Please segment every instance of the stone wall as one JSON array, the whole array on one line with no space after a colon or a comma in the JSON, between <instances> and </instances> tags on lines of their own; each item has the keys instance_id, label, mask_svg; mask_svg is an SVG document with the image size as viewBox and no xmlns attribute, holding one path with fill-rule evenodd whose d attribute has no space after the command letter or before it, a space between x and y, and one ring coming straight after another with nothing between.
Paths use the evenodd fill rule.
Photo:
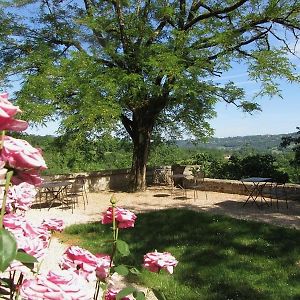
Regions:
<instances>
[{"instance_id":1,"label":"stone wall","mask_svg":"<svg viewBox=\"0 0 300 300\"><path fill-rule=\"evenodd\" d=\"M77 173L64 175L46 176L43 178L46 180L74 180L77 176L84 177L86 182L86 189L90 192L98 192L106 190L115 190L128 191L129 181L129 169L121 169L117 170L113 170L85 173ZM224 193L243 194L247 195L248 193L244 185L240 181L236 180L212 179L206 177L203 187L206 191L211 191ZM278 195L285 196L285 190L289 199L300 200L300 184L286 184L284 191L280 186L278 190ZM154 169L147 169L147 186L164 185L165 183L154 182L155 178L154 173L155 175ZM185 187L189 188L193 182L191 174L186 168L183 172L188 178L184 180ZM274 188L272 191L270 184L267 185L264 193L274 193ZM250 188L251 183L247 183Z\"/></svg>"},{"instance_id":2,"label":"stone wall","mask_svg":"<svg viewBox=\"0 0 300 300\"><path fill-rule=\"evenodd\" d=\"M203 190L216 192L227 193L237 194L244 195L248 195L249 193L241 181L235 180L213 179L209 178L205 178L205 181L203 186ZM292 200L300 200L300 184L286 184L285 186L281 186L277 187L277 194L279 198L285 198ZM264 190L264 195L268 197L269 196L275 197L275 193L274 184L267 183ZM249 189L253 185L250 183L244 183ZM189 184L189 181L185 182L188 189Z\"/></svg>"},{"instance_id":3,"label":"stone wall","mask_svg":"<svg viewBox=\"0 0 300 300\"><path fill-rule=\"evenodd\" d=\"M87 172L68 174L49 176L43 176L45 181L60 180L73 180L77 177L85 177L85 187L88 192L98 192L106 190L114 190L127 191L129 184L129 169L119 169L117 170L111 170L87 173Z\"/></svg>"}]
</instances>

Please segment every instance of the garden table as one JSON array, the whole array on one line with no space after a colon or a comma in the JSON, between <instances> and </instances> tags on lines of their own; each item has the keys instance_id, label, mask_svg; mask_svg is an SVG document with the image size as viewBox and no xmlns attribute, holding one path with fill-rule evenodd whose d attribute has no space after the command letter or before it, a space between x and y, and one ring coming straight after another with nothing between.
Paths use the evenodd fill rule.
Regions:
<instances>
[{"instance_id":1,"label":"garden table","mask_svg":"<svg viewBox=\"0 0 300 300\"><path fill-rule=\"evenodd\" d=\"M263 199L267 206L270 206L263 195L263 191L265 188L267 183L273 181L272 178L256 177L250 177L248 178L243 178L240 180L248 193L248 197L244 203L243 205L244 207L251 198L252 200L252 204L254 204L255 203L257 207L261 207L263 203ZM257 201L256 201L259 196L260 196L261 200L261 205L258 205ZM244 184L246 183L251 183L249 184Z\"/></svg>"},{"instance_id":2,"label":"garden table","mask_svg":"<svg viewBox=\"0 0 300 300\"><path fill-rule=\"evenodd\" d=\"M52 181L50 182L45 182L39 187L41 188L40 193L46 195L46 201L49 205L48 211L50 209L56 200L57 200L62 204L64 204L64 196L66 195L67 187L73 184L69 181ZM48 199L48 195L50 195L51 199Z\"/></svg>"}]
</instances>

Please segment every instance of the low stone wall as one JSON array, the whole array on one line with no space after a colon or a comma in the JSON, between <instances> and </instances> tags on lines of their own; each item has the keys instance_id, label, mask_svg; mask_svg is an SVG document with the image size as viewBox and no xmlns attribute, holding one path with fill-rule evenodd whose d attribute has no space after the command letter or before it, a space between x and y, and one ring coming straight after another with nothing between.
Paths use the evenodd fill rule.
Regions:
<instances>
[{"instance_id":1,"label":"low stone wall","mask_svg":"<svg viewBox=\"0 0 300 300\"><path fill-rule=\"evenodd\" d=\"M232 180L216 179L206 178L203 186L203 190L223 193L227 193L244 195L248 195L249 193L241 181L237 180ZM277 187L277 194L279 198L283 198L287 197L287 199L294 200L300 200L300 184L286 184L284 187L282 186ZM274 185L268 183L264 190L264 196L270 196L275 197ZM188 189L190 183L189 180L185 183ZM253 185L250 183L245 183L246 186L250 187Z\"/></svg>"},{"instance_id":2,"label":"low stone wall","mask_svg":"<svg viewBox=\"0 0 300 300\"><path fill-rule=\"evenodd\" d=\"M86 189L90 192L100 192L106 190L115 190L128 191L129 181L129 169L121 169L117 170L111 170L86 173L77 173L64 175L46 176L43 178L46 180L74 180L77 176L84 177L86 182ZM247 195L248 193L244 185L240 181L236 180L212 179L206 177L203 187L206 191ZM278 196L282 195L285 196L285 191L289 199L298 200L300 201L300 185L294 184L286 184L284 191L281 187L278 190ZM147 186L159 184L157 182L154 184L153 179L155 179L153 168L147 171ZM190 175L185 181L185 185L188 189L190 187L193 181ZM274 193L269 184L265 190L265 194ZM251 183L247 183L250 188Z\"/></svg>"},{"instance_id":3,"label":"low stone wall","mask_svg":"<svg viewBox=\"0 0 300 300\"><path fill-rule=\"evenodd\" d=\"M119 169L117 170L111 170L87 173L87 172L67 174L50 176L43 176L45 181L60 180L73 180L77 177L85 177L85 187L88 192L98 192L108 190L114 190L127 191L129 184L129 171L131 170L125 169Z\"/></svg>"}]
</instances>

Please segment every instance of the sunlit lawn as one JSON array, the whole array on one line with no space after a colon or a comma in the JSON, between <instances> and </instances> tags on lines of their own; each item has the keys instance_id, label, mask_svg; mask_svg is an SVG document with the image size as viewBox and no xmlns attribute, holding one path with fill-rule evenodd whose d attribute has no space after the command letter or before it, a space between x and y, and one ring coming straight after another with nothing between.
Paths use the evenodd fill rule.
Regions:
<instances>
[{"instance_id":1,"label":"sunlit lawn","mask_svg":"<svg viewBox=\"0 0 300 300\"><path fill-rule=\"evenodd\" d=\"M118 259L116 263L122 262L136 267L141 271L141 275L130 280L134 280L145 286L158 289L164 293L167 299L189 300L198 299L273 299L300 299L300 231L278 227L260 223L237 220L232 218L185 210L174 209L143 214L138 215L135 229L125 229L120 232L120 238L128 242L130 246L131 253L129 257ZM67 228L61 238L62 242L78 244L94 253L110 251L103 244L104 240L110 239L111 235L110 226L96 223L81 225L75 225ZM151 273L141 267L143 255L156 249L160 251L169 251L176 257L179 262L172 276L164 272L160 274Z\"/></svg>"}]
</instances>

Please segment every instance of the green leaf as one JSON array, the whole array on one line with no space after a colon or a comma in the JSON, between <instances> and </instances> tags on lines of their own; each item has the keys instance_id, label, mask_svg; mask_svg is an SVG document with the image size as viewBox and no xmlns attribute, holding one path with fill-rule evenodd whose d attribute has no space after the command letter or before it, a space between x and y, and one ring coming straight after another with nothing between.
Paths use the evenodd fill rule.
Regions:
<instances>
[{"instance_id":1,"label":"green leaf","mask_svg":"<svg viewBox=\"0 0 300 300\"><path fill-rule=\"evenodd\" d=\"M129 286L130 287L126 287L119 292L116 297L116 300L120 300L128 295L132 294L132 293L137 290L133 287Z\"/></svg>"},{"instance_id":2,"label":"green leaf","mask_svg":"<svg viewBox=\"0 0 300 300\"><path fill-rule=\"evenodd\" d=\"M126 276L129 272L128 268L124 265L120 265L114 268L114 269L119 275Z\"/></svg>"},{"instance_id":3,"label":"green leaf","mask_svg":"<svg viewBox=\"0 0 300 300\"><path fill-rule=\"evenodd\" d=\"M152 289L152 290L154 294L158 300L167 300L167 299L162 291L160 291L156 289Z\"/></svg>"},{"instance_id":4,"label":"green leaf","mask_svg":"<svg viewBox=\"0 0 300 300\"><path fill-rule=\"evenodd\" d=\"M134 293L133 291L133 295L135 298L135 300L145 300L146 298L145 299L145 294L141 291L137 291L137 289Z\"/></svg>"},{"instance_id":5,"label":"green leaf","mask_svg":"<svg viewBox=\"0 0 300 300\"><path fill-rule=\"evenodd\" d=\"M7 230L2 228L0 231L0 271L4 272L13 260L15 259L17 251L17 244L14 236Z\"/></svg>"},{"instance_id":6,"label":"green leaf","mask_svg":"<svg viewBox=\"0 0 300 300\"><path fill-rule=\"evenodd\" d=\"M21 250L18 250L17 254L16 255L15 259L21 262L22 263L29 263L29 264L37 262L37 259L31 255L30 255L25 252Z\"/></svg>"},{"instance_id":7,"label":"green leaf","mask_svg":"<svg viewBox=\"0 0 300 300\"><path fill-rule=\"evenodd\" d=\"M117 250L119 251L122 256L128 256L130 253L129 247L127 243L126 242L121 240L117 240L116 245Z\"/></svg>"},{"instance_id":8,"label":"green leaf","mask_svg":"<svg viewBox=\"0 0 300 300\"><path fill-rule=\"evenodd\" d=\"M133 267L129 269L129 272L133 274L138 275L140 274L140 271L136 268Z\"/></svg>"}]
</instances>

